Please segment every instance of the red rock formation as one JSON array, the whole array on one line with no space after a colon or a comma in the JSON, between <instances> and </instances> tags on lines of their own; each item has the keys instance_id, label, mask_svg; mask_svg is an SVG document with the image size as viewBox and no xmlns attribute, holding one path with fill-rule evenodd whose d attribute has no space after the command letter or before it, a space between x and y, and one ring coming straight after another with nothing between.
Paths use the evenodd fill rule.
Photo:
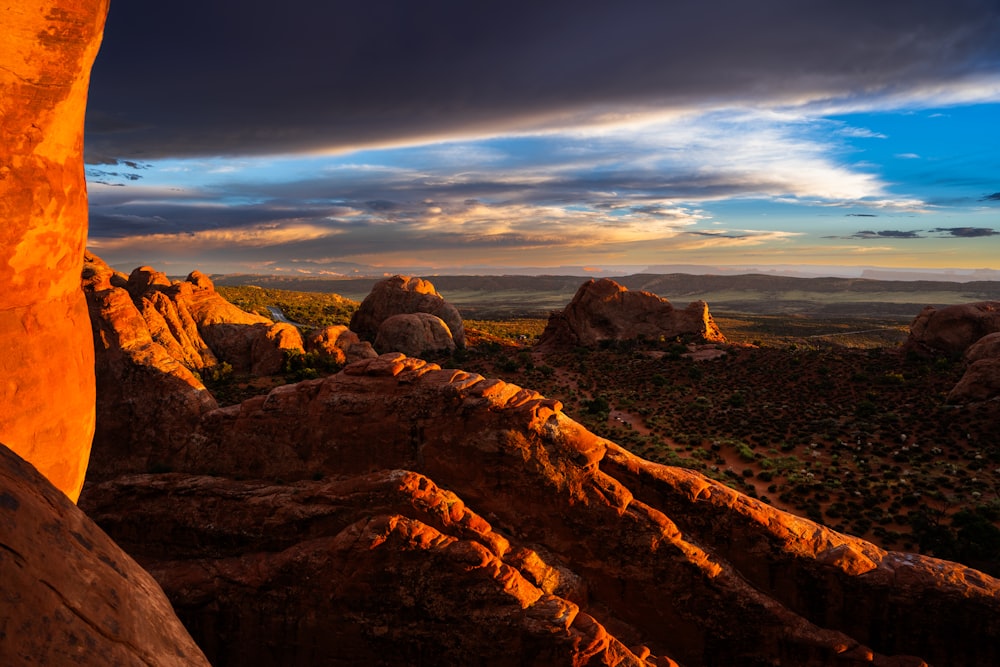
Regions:
<instances>
[{"instance_id":1,"label":"red rock formation","mask_svg":"<svg viewBox=\"0 0 1000 667\"><path fill-rule=\"evenodd\" d=\"M989 301L947 306L939 309L929 306L925 307L910 324L910 333L906 345L908 349L929 354L942 353L957 357L961 355L974 343L987 334L1000 331L1000 302Z\"/></svg>"},{"instance_id":2,"label":"red rock formation","mask_svg":"<svg viewBox=\"0 0 1000 667\"><path fill-rule=\"evenodd\" d=\"M682 664L924 665L914 654L936 665L994 664L1000 656L1000 582L964 566L910 554L891 553L764 505L693 472L647 462L586 431L562 413L560 404L526 389L397 355L385 355L349 366L336 376L278 388L268 395L207 414L198 430L166 463L187 475L125 478L90 489L81 502L111 534L147 564L212 657L240 662L245 637L272 637L256 664L349 664L354 660L467 662L476 645L505 646L485 664L618 664L665 663L668 656ZM330 652L335 644L349 650L342 660Z\"/></svg>"},{"instance_id":3,"label":"red rock formation","mask_svg":"<svg viewBox=\"0 0 1000 667\"><path fill-rule=\"evenodd\" d=\"M465 348L465 335L461 317L456 308L444 300L429 281L418 278L397 275L377 283L352 317L350 329L366 340L374 341L382 322L393 315L413 313L427 313L438 317L445 322L458 348Z\"/></svg>"},{"instance_id":4,"label":"red rock formation","mask_svg":"<svg viewBox=\"0 0 1000 667\"><path fill-rule=\"evenodd\" d=\"M86 306L78 281L87 229L87 201L82 159L83 124L90 70L99 46L108 5L107 0L23 0L0 7L3 36L0 40L0 221L0 349L0 401L5 407L0 426L0 439L32 463L74 501L83 483L94 425L94 374Z\"/></svg>"},{"instance_id":5,"label":"red rock formation","mask_svg":"<svg viewBox=\"0 0 1000 667\"><path fill-rule=\"evenodd\" d=\"M1000 396L1000 332L995 332L981 338L967 349L964 359L968 367L960 380L948 395L948 403L964 403L986 401Z\"/></svg>"},{"instance_id":6,"label":"red rock formation","mask_svg":"<svg viewBox=\"0 0 1000 667\"><path fill-rule=\"evenodd\" d=\"M343 325L324 327L312 333L305 341L307 351L316 352L331 357L339 364L345 364L378 356L369 342L363 341L353 332Z\"/></svg>"},{"instance_id":7,"label":"red rock formation","mask_svg":"<svg viewBox=\"0 0 1000 667\"><path fill-rule=\"evenodd\" d=\"M8 667L23 665L78 665L100 667L108 665L156 665L185 667L209 664L178 620L160 586L61 493L31 466L0 444L0 636L0 663Z\"/></svg>"},{"instance_id":8,"label":"red rock formation","mask_svg":"<svg viewBox=\"0 0 1000 667\"><path fill-rule=\"evenodd\" d=\"M379 327L374 347L378 352L399 352L411 356L418 356L427 351L438 352L449 352L454 350L456 346L448 325L440 318L426 313L410 313L391 316L383 321Z\"/></svg>"},{"instance_id":9,"label":"red rock formation","mask_svg":"<svg viewBox=\"0 0 1000 667\"><path fill-rule=\"evenodd\" d=\"M953 357L964 356L965 362L969 365L964 375L949 394L948 401L952 403L963 403L985 401L1000 396L1000 302L989 301L948 306L940 309L926 306L910 325L910 333L905 347L910 351L925 355L943 354Z\"/></svg>"},{"instance_id":10,"label":"red rock formation","mask_svg":"<svg viewBox=\"0 0 1000 667\"><path fill-rule=\"evenodd\" d=\"M702 301L691 302L684 310L677 310L665 299L646 291L630 291L610 279L588 280L581 286L568 306L561 312L552 314L539 342L541 347L569 347L578 346L593 347L604 341L632 340L642 338L655 341L661 338L694 337L710 341L721 342L726 341L708 311L708 306Z\"/></svg>"},{"instance_id":11,"label":"red rock formation","mask_svg":"<svg viewBox=\"0 0 1000 667\"><path fill-rule=\"evenodd\" d=\"M203 414L218 407L216 401L186 363L203 360L188 337L180 338L189 344L183 347L165 326L157 310L149 308L143 317L126 287L126 278L95 257L88 256L83 275L96 353L95 367L99 391L97 395L97 421L92 454L91 469L98 478L130 470L147 470L159 466L154 449L173 441L184 441ZM168 310L176 317L177 309Z\"/></svg>"}]
</instances>

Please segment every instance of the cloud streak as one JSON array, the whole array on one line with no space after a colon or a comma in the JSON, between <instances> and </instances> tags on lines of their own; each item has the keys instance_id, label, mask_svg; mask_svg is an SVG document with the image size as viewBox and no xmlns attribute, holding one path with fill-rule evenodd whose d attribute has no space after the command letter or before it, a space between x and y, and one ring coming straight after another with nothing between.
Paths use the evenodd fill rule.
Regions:
<instances>
[{"instance_id":1,"label":"cloud streak","mask_svg":"<svg viewBox=\"0 0 1000 667\"><path fill-rule=\"evenodd\" d=\"M859 108L892 98L901 104L1000 98L1000 13L991 0L881 2L769 0L767 9L738 0L709 3L645 3L627 8L596 0L563 5L515 0L468 3L319 3L308 0L288 0L279 11L258 0L204 2L177 0L169 4L123 3L113 9L92 81L87 147L90 162L172 156L265 154L421 143L434 139L487 136L551 128L598 126L634 113L743 107L823 105Z\"/></svg>"}]
</instances>

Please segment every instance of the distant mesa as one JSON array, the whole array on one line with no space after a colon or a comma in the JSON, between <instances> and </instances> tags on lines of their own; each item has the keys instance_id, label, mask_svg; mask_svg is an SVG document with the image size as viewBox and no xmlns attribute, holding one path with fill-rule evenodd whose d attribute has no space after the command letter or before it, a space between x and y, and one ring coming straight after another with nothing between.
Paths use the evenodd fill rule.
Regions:
<instances>
[{"instance_id":1,"label":"distant mesa","mask_svg":"<svg viewBox=\"0 0 1000 667\"><path fill-rule=\"evenodd\" d=\"M692 302L683 310L676 310L668 300L646 291L631 291L610 279L588 280L581 285L570 303L563 311L552 314L538 344L543 348L574 347L594 347L605 341L620 341L642 339L652 340L681 338L695 338L712 342L725 342L725 338L715 323L704 300Z\"/></svg>"},{"instance_id":2,"label":"distant mesa","mask_svg":"<svg viewBox=\"0 0 1000 667\"><path fill-rule=\"evenodd\" d=\"M363 339L375 343L379 336L379 330L385 320L397 315L419 313L425 313L439 318L444 324L452 339L454 348L464 349L466 344L463 321L457 309L440 296L429 281L413 277L396 275L377 283L352 317L350 328ZM383 337L386 344L393 333ZM440 336L441 330L435 329L434 336ZM382 348L381 352L398 350L389 350ZM414 326L412 319L409 326ZM422 349L435 349L426 347Z\"/></svg>"}]
</instances>

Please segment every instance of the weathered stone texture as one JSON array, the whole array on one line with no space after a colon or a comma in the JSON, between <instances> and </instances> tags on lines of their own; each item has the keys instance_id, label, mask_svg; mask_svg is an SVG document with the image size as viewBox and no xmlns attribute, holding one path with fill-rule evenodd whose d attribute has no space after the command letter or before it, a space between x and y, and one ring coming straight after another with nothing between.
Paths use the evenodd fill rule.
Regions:
<instances>
[{"instance_id":1,"label":"weathered stone texture","mask_svg":"<svg viewBox=\"0 0 1000 667\"><path fill-rule=\"evenodd\" d=\"M108 6L108 0L23 0L0 5L0 25L4 26L0 47L0 300L0 401L5 407L0 424L0 439L31 462L72 499L76 499L83 483L94 426L94 373L86 306L79 284L87 226L87 201L82 159L83 125L91 66L98 51Z\"/></svg>"}]
</instances>

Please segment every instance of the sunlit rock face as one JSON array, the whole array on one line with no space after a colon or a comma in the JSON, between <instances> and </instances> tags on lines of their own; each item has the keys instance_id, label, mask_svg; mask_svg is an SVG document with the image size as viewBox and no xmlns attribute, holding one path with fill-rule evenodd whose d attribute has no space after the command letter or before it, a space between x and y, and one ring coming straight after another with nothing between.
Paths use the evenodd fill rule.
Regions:
<instances>
[{"instance_id":1,"label":"sunlit rock face","mask_svg":"<svg viewBox=\"0 0 1000 667\"><path fill-rule=\"evenodd\" d=\"M59 491L22 459L0 444L0 611L0 664L9 667L24 665L66 665L104 667L108 665L157 665L165 667L193 667L209 664L179 621L159 585Z\"/></svg>"},{"instance_id":2,"label":"sunlit rock face","mask_svg":"<svg viewBox=\"0 0 1000 667\"><path fill-rule=\"evenodd\" d=\"M604 341L622 341L643 338L652 340L694 336L708 341L724 342L725 338L716 325L704 301L694 301L683 310L675 309L669 301L649 292L629 290L610 279L588 280L581 286L570 303L563 311L552 314L540 340L540 345L547 348L583 346L592 348Z\"/></svg>"},{"instance_id":3,"label":"sunlit rock face","mask_svg":"<svg viewBox=\"0 0 1000 667\"><path fill-rule=\"evenodd\" d=\"M457 348L465 348L465 339L464 326L458 310L439 295L431 283L420 278L397 275L377 283L352 317L350 329L355 332L363 339L374 342L384 321L395 315L417 313L426 313L440 318L446 325Z\"/></svg>"},{"instance_id":4,"label":"sunlit rock face","mask_svg":"<svg viewBox=\"0 0 1000 667\"><path fill-rule=\"evenodd\" d=\"M1000 581L964 566L918 555L892 552L771 507L692 471L650 463L585 430L562 411L562 405L529 389L394 353L353 363L336 375L291 385L205 415L187 440L167 443L161 458L172 474L126 475L88 486L80 504L115 540L149 568L212 663L269 665L446 664L531 665L803 665L815 666L1000 664Z\"/></svg>"},{"instance_id":5,"label":"sunlit rock face","mask_svg":"<svg viewBox=\"0 0 1000 667\"><path fill-rule=\"evenodd\" d=\"M90 70L101 40L109 0L21 0L0 4L0 148L0 301L0 402L3 406L0 440L31 462L62 491L75 501L83 484L94 426L94 383L93 354L87 310L79 281L87 229L87 201L82 159L84 118Z\"/></svg>"},{"instance_id":6,"label":"sunlit rock face","mask_svg":"<svg viewBox=\"0 0 1000 667\"><path fill-rule=\"evenodd\" d=\"M392 316L383 321L379 328L374 347L378 352L399 352L412 356L418 356L427 351L440 352L449 352L455 350L455 343L448 325L440 318L427 313L411 313Z\"/></svg>"}]
</instances>

